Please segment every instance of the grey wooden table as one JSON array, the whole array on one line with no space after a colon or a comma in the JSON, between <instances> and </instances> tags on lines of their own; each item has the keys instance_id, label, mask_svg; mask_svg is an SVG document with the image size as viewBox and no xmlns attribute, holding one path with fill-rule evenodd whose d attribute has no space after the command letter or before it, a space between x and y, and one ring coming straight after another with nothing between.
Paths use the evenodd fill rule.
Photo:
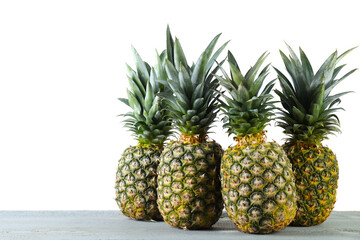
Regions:
<instances>
[{"instance_id":1,"label":"grey wooden table","mask_svg":"<svg viewBox=\"0 0 360 240\"><path fill-rule=\"evenodd\" d=\"M318 226L302 228L300 227L288 227L284 230L268 235L253 235L243 233L237 230L227 216L224 214L222 218L215 224L211 230L193 231L187 231L171 227L163 222L149 222L135 221L123 216L117 211L0 211L0 240L63 240L79 240L77 239L96 240L135 239L152 239L161 240L180 239L193 240L204 239L208 240L217 239L308 239L314 240L317 239L324 239L328 240L333 239L360 239L360 212L333 212L329 219L323 224Z\"/></svg>"}]
</instances>

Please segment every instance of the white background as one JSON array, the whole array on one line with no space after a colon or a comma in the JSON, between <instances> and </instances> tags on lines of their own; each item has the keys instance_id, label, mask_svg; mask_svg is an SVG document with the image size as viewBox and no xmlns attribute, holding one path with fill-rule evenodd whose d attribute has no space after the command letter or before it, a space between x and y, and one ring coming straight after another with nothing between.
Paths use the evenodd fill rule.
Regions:
<instances>
[{"instance_id":1,"label":"white background","mask_svg":"<svg viewBox=\"0 0 360 240\"><path fill-rule=\"evenodd\" d=\"M300 45L307 54L315 69L336 49L341 52L360 44L360 13L355 1L196 1L65 1L0 1L0 210L18 210L117 209L114 199L114 184L117 161L124 149L135 142L122 126L118 114L128 111L116 97L125 97L127 84L125 62L132 65L131 44L135 46L145 61L154 63L156 47L159 51L165 48L165 25L170 24L173 34L179 37L189 61L195 61L211 39L219 32L223 33L219 43L231 39L229 46L244 72L266 50L272 52L267 60L280 69L285 70L277 49L287 51L284 40L296 49ZM346 95L340 105L348 111L339 113L343 133L330 138L326 143L337 155L340 166L340 177L336 210L360 210L359 199L359 132L360 73L356 72L339 86L336 91L353 90L357 93ZM348 63L346 71L360 66L360 49L356 49L341 62ZM227 136L218 124L211 136L225 147L232 143L232 138ZM283 143L284 134L272 124L268 129L268 139ZM274 70L268 80L275 77Z\"/></svg>"}]
</instances>

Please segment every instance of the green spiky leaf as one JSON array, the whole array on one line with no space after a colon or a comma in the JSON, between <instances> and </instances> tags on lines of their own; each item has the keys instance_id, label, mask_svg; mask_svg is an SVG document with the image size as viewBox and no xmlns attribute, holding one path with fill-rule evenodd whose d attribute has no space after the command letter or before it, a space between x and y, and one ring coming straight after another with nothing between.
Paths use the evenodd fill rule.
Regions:
<instances>
[{"instance_id":1,"label":"green spiky leaf","mask_svg":"<svg viewBox=\"0 0 360 240\"><path fill-rule=\"evenodd\" d=\"M124 127L128 128L133 134L140 144L153 145L161 148L167 137L172 133L170 125L171 125L171 120L163 102L156 94L159 94L168 92L168 83L164 84L157 78L160 76L167 78L165 70L164 62L157 53L157 66L152 67L147 63L143 61L137 51L132 47L136 67L136 71L127 65L128 78L129 82L129 87L127 91L128 98L119 98L120 101L131 107L133 111L125 114L121 114L120 116L124 117ZM158 76L156 73L157 70Z\"/></svg>"},{"instance_id":2,"label":"green spiky leaf","mask_svg":"<svg viewBox=\"0 0 360 240\"><path fill-rule=\"evenodd\" d=\"M276 70L282 91L275 90L276 94L280 97L283 108L280 113L281 117L279 118L278 125L283 128L285 134L289 135L289 141L301 141L316 144L327 138L327 134L333 134L340 131L339 120L335 113L340 110L344 110L341 108L334 108L334 105L341 102L340 97L350 92L339 93L332 96L330 94L333 89L338 83L346 78L353 73L356 69L350 71L340 78L336 79L339 72L343 69L344 65L337 66L340 60L352 50L351 49L338 56L337 51L333 52L324 62L314 75L310 61L303 50L299 47L300 59L289 45L288 47L290 54L288 58L281 50L280 53L287 71L290 76L290 82L285 75L275 68Z\"/></svg>"},{"instance_id":3,"label":"green spiky leaf","mask_svg":"<svg viewBox=\"0 0 360 240\"><path fill-rule=\"evenodd\" d=\"M213 53L216 44L221 34L214 37L200 56L195 64L189 66L184 52L178 39L174 41L168 27L167 32L167 60L165 60L165 68L167 75L167 83L171 90L171 94L164 95L160 95L166 104L169 111L174 122L174 127L179 130L181 134L188 135L206 135L211 127L218 111L219 105L217 99L218 94L216 90L218 86L217 79L213 76L220 67L211 68L214 63L227 44L224 44Z\"/></svg>"},{"instance_id":4,"label":"green spiky leaf","mask_svg":"<svg viewBox=\"0 0 360 240\"><path fill-rule=\"evenodd\" d=\"M234 134L236 138L251 134L262 132L265 127L271 119L273 115L273 110L275 109L274 102L271 102L272 97L269 93L272 89L275 83L273 80L266 84L266 85L262 91L261 88L268 73L268 69L269 65L267 65L259 72L260 68L268 54L265 53L261 55L253 67L251 67L243 77L239 66L233 54L229 51L228 54L228 61L230 69L230 77L226 74L225 70L221 68L224 76L216 76L220 84L226 89L226 93L220 92L220 95L225 99L226 103L222 100L222 110L225 116L223 119L223 127L226 128L229 135Z\"/></svg>"}]
</instances>

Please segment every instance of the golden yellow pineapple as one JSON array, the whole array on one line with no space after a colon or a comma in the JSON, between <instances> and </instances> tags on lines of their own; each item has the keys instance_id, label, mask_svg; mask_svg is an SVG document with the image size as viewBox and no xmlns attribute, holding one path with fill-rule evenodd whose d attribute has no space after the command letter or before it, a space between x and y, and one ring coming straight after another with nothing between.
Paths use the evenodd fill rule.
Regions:
<instances>
[{"instance_id":1,"label":"golden yellow pineapple","mask_svg":"<svg viewBox=\"0 0 360 240\"><path fill-rule=\"evenodd\" d=\"M327 147L322 145L322 141L328 138L328 134L333 134L340 131L340 125L339 120L335 113L343 108L334 107L340 102L340 97L349 92L344 92L332 95L330 94L334 87L340 82L355 71L355 69L350 71L341 77L337 79L338 74L345 65L338 66L339 61L353 49L351 49L340 55L336 51L328 57L316 73L314 73L311 65L305 53L300 49L300 59L295 53L288 45L290 54L288 58L281 50L280 53L290 78L289 79L281 72L276 68L282 91L275 90L279 96L283 107L278 124L289 137L284 145L284 148L292 164L295 177L298 197L297 203L298 209L292 225L301 226L311 226L320 224L328 218L334 206L336 199L336 192L338 185L339 171L338 162L334 153Z\"/></svg>"},{"instance_id":2,"label":"golden yellow pineapple","mask_svg":"<svg viewBox=\"0 0 360 240\"><path fill-rule=\"evenodd\" d=\"M133 51L136 65L136 71L132 69L128 66L128 78L129 80L128 99L122 98L118 98L123 102L134 110L125 114L125 127L129 128L133 133L138 142L137 146L131 146L126 148L119 161L116 176L116 182L115 186L116 194L116 201L121 211L124 215L137 220L160 220L162 219L157 206L157 195L156 191L157 183L157 167L164 142L171 132L171 123L160 99L156 94L164 91L164 87L159 82L159 78L164 78L166 75L163 65L165 53L157 56L158 63L153 69L145 62L141 58L133 47Z\"/></svg>"},{"instance_id":3,"label":"golden yellow pineapple","mask_svg":"<svg viewBox=\"0 0 360 240\"><path fill-rule=\"evenodd\" d=\"M243 76L233 55L229 51L228 58L230 68L231 78L223 71L224 77L217 76L220 83L230 95L222 94L225 99L221 106L225 116L223 120L229 134L234 134L237 142L236 146L231 146L226 150L221 163L221 173L222 193L228 215L235 225L243 232L264 234L284 229L293 220L296 210L296 201L295 182L290 162L281 146L275 142L267 142L264 129L271 119L274 107L271 93L275 80L271 81L260 91L261 87L268 72L268 66L264 67L257 77L257 72L268 54L264 53L252 68Z\"/></svg>"},{"instance_id":4,"label":"golden yellow pineapple","mask_svg":"<svg viewBox=\"0 0 360 240\"><path fill-rule=\"evenodd\" d=\"M173 40L168 27L167 32L167 54L166 69L168 77L167 82L173 93L164 95L173 123L174 128L180 132L180 138L165 145L158 169L158 203L160 212L165 222L172 226L187 229L206 229L211 227L220 217L223 208L223 204L221 195L219 174L221 157L223 152L221 146L214 141L210 141L207 136L209 130L219 110L217 99L219 95L216 91L218 84L213 75L219 67L211 70L216 58L224 48L226 43L212 55L213 50L220 35L216 36L202 54L195 65L189 67L178 39Z\"/></svg>"}]
</instances>

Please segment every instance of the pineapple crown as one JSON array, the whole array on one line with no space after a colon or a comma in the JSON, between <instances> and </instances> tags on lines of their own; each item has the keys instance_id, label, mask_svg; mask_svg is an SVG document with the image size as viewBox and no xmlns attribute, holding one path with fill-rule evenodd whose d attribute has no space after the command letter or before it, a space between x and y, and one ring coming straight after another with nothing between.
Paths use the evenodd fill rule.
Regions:
<instances>
[{"instance_id":1,"label":"pineapple crown","mask_svg":"<svg viewBox=\"0 0 360 240\"><path fill-rule=\"evenodd\" d=\"M171 133L171 123L164 107L164 104L157 95L158 93L167 91L166 86L160 83L159 79L166 79L166 74L163 63L166 55L165 50L160 56L157 52L157 64L152 68L148 63L143 61L137 51L132 47L133 54L135 62L136 70L134 70L127 64L127 75L129 82L129 87L127 91L128 98L120 98L118 99L130 107L131 107L133 111L120 115L125 117L124 126L129 129L140 144L151 145L161 148L164 142Z\"/></svg>"},{"instance_id":2,"label":"pineapple crown","mask_svg":"<svg viewBox=\"0 0 360 240\"><path fill-rule=\"evenodd\" d=\"M189 66L178 38L173 39L169 27L167 27L167 58L165 61L165 67L168 77L166 83L171 90L171 93L161 94L167 103L168 110L174 123L174 127L184 136L199 136L201 140L206 136L214 121L219 110L219 105L218 101L219 95L216 90L219 84L214 75L220 67L218 66L212 69L213 64L222 51L226 46L228 42L224 43L213 55L212 53L219 38L220 34L215 37L201 55L195 64Z\"/></svg>"},{"instance_id":3,"label":"pineapple crown","mask_svg":"<svg viewBox=\"0 0 360 240\"><path fill-rule=\"evenodd\" d=\"M309 61L306 55L299 47L300 59L295 53L287 44L290 54L288 58L281 50L280 53L291 81L281 72L275 67L281 87L281 91L275 90L276 94L280 97L283 108L281 110L278 125L284 129L284 133L289 136L288 142L304 142L312 144L318 144L323 140L328 138L328 134L334 134L340 131L340 124L339 119L335 113L340 110L345 110L342 108L334 106L341 102L340 97L350 92L349 91L331 95L333 88L347 77L358 69L354 69L348 72L338 79L337 77L339 73L346 64L338 66L339 61L355 48L353 48L339 55L337 51L331 54L322 65L315 74Z\"/></svg>"},{"instance_id":4,"label":"pineapple crown","mask_svg":"<svg viewBox=\"0 0 360 240\"><path fill-rule=\"evenodd\" d=\"M250 68L244 76L241 72L237 62L232 53L228 50L228 61L230 69L230 75L229 77L222 67L221 69L224 77L216 76L222 86L226 89L230 96L225 95L225 92L220 92L225 101L221 101L222 110L225 116L222 120L224 124L223 127L226 128L229 135L234 134L236 139L250 135L261 133L274 114L273 111L275 107L273 101L269 101L274 97L270 93L275 83L275 79L266 84L266 85L261 92L260 90L269 71L269 64L264 67L258 75L258 71L268 55L266 52L262 54L255 64L255 65Z\"/></svg>"}]
</instances>

